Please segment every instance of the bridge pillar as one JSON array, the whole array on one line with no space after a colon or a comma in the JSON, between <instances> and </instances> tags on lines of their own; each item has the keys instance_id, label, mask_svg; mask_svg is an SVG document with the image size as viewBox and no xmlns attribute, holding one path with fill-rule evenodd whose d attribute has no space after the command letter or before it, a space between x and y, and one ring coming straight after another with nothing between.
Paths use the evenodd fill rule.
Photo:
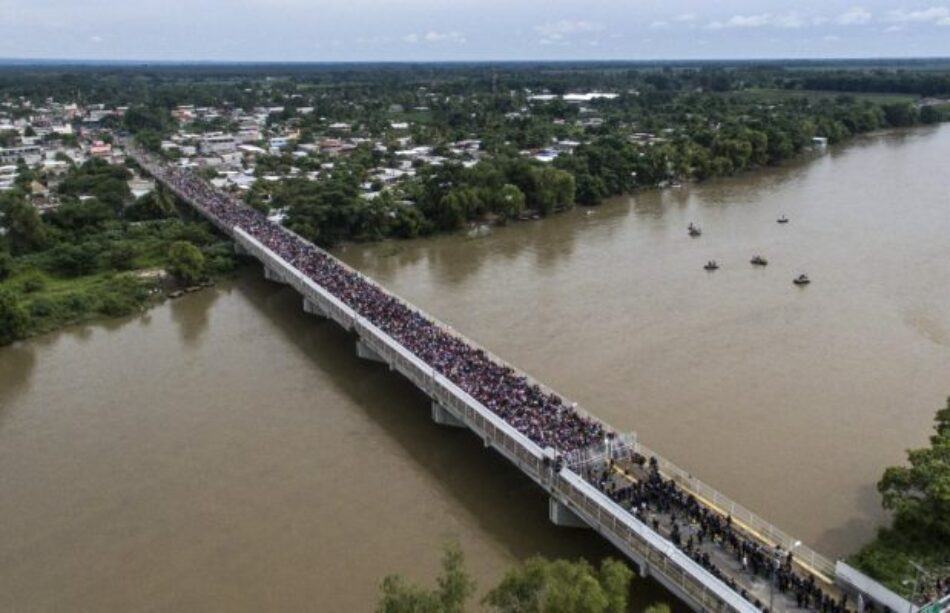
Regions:
<instances>
[{"instance_id":1,"label":"bridge pillar","mask_svg":"<svg viewBox=\"0 0 950 613\"><path fill-rule=\"evenodd\" d=\"M560 527L583 528L590 528L582 519L569 508L554 498L549 498L549 518L552 523Z\"/></svg>"},{"instance_id":2,"label":"bridge pillar","mask_svg":"<svg viewBox=\"0 0 950 613\"><path fill-rule=\"evenodd\" d=\"M466 427L464 423L452 414L436 401L431 402L431 416L433 421L438 424L444 426L460 428Z\"/></svg>"},{"instance_id":3,"label":"bridge pillar","mask_svg":"<svg viewBox=\"0 0 950 613\"><path fill-rule=\"evenodd\" d=\"M374 350L361 339L357 339L356 344L356 352L358 357L371 361L382 363L386 363L386 361Z\"/></svg>"},{"instance_id":4,"label":"bridge pillar","mask_svg":"<svg viewBox=\"0 0 950 613\"><path fill-rule=\"evenodd\" d=\"M326 312L319 304L308 299L304 297L303 302L303 309L306 313L316 315L320 317L326 318L329 316Z\"/></svg>"},{"instance_id":5,"label":"bridge pillar","mask_svg":"<svg viewBox=\"0 0 950 613\"><path fill-rule=\"evenodd\" d=\"M284 279L275 271L265 265L264 268L264 275L267 280L279 283L285 283Z\"/></svg>"}]
</instances>

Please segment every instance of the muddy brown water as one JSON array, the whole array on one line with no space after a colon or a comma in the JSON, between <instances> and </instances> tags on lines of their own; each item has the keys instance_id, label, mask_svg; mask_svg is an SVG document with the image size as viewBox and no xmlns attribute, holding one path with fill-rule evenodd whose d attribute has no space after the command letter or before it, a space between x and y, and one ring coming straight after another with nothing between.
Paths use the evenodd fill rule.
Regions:
<instances>
[{"instance_id":1,"label":"muddy brown water","mask_svg":"<svg viewBox=\"0 0 950 613\"><path fill-rule=\"evenodd\" d=\"M902 460L904 448L925 444L933 414L950 392L950 194L944 161L950 157L950 126L876 136L784 168L677 190L644 193L536 222L453 237L346 247L340 256L621 429L635 430L646 443L824 553L841 556L859 546L883 519L873 485L885 466ZM432 425L424 396L382 367L355 359L351 338L336 327L301 313L298 296L251 273L230 284L169 302L137 317L64 330L0 351L0 610L369 610L380 578L393 571L421 581L434 576L442 543L458 539L482 588L492 585L511 562L533 554L598 559L612 550L588 532L556 529L546 522L546 501L537 490L469 434ZM636 584L638 605L668 597L652 583ZM747 262L756 252L770 259L767 268L755 269ZM685 236L690 220L704 228L700 240ZM814 280L806 289L790 284L801 271ZM709 275L701 267L714 258L723 268ZM783 212L792 220L786 227L774 222Z\"/></svg>"}]
</instances>

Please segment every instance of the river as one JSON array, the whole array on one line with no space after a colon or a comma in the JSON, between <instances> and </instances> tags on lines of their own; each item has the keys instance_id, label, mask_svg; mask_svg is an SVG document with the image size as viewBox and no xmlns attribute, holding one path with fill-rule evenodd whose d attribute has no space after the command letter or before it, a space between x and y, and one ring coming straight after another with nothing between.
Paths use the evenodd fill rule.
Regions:
<instances>
[{"instance_id":1,"label":"river","mask_svg":"<svg viewBox=\"0 0 950 613\"><path fill-rule=\"evenodd\" d=\"M950 126L874 136L795 164L686 188L642 193L539 221L460 236L345 247L340 256L619 428L636 431L644 442L827 555L844 555L861 545L884 519L873 485L886 465L902 461L904 448L925 444L934 413L950 392L950 214L944 161L950 157ZM422 580L436 573L441 543L456 538L465 548L472 573L484 587L497 580L507 564L531 554L599 558L611 550L587 532L554 528L546 523L546 502L535 488L467 433L434 426L422 395L383 367L355 359L348 335L329 323L304 315L293 291L262 281L256 273L123 320L72 328L0 351L0 610L153 610L370 609L380 577L393 571ZM640 605L664 596L653 584L637 584ZM690 220L704 228L699 240L685 236ZM814 281L803 289L790 283L802 271ZM756 270L747 261L759 252L770 265ZM701 267L710 258L723 267L711 274ZM780 213L792 219L785 227L774 222Z\"/></svg>"}]
</instances>

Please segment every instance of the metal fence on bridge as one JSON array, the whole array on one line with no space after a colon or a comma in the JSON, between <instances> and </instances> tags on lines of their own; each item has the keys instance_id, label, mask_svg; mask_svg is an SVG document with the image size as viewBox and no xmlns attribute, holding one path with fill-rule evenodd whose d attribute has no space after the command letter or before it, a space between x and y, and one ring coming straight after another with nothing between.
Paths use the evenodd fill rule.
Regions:
<instances>
[{"instance_id":1,"label":"metal fence on bridge","mask_svg":"<svg viewBox=\"0 0 950 613\"><path fill-rule=\"evenodd\" d=\"M661 474L698 498L704 503L723 514L728 515L745 529L766 542L778 544L786 551L792 551L795 559L813 573L817 573L831 585L835 580L835 563L801 543L802 542L776 527L756 514L734 501L637 441L636 452L647 457L655 457Z\"/></svg>"},{"instance_id":2,"label":"metal fence on bridge","mask_svg":"<svg viewBox=\"0 0 950 613\"><path fill-rule=\"evenodd\" d=\"M399 371L511 461L553 495L565 502L608 539L645 561L667 586L683 592L692 602L707 610L746 609L748 604L720 581L711 576L662 537L651 531L623 509L612 509L617 505L571 470L566 468L555 480L546 452L373 325L244 231L236 227L221 229L236 239L238 243L306 298L315 302L332 319L348 330L356 330L364 342L393 368ZM656 457L661 473L714 509L731 516L734 521L763 540L793 551L799 563L831 582L835 579L835 564L781 530L657 454L630 435L616 435L613 439L567 458L568 466L576 467L610 458L628 457L634 453ZM508 364L489 351L456 332L449 326L425 313L432 322L481 351L500 364ZM411 304L380 286L373 280L337 260L343 266L415 310ZM172 190L220 228L219 223L199 204ZM513 370L551 394L555 392L522 371ZM596 419L575 405L574 409L583 415Z\"/></svg>"}]
</instances>

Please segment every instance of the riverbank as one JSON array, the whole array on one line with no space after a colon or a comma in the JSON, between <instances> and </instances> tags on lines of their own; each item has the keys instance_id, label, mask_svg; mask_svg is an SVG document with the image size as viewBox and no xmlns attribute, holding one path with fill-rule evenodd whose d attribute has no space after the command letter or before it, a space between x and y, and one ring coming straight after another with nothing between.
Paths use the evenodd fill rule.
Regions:
<instances>
[{"instance_id":1,"label":"riverbank","mask_svg":"<svg viewBox=\"0 0 950 613\"><path fill-rule=\"evenodd\" d=\"M240 266L229 241L211 232L209 226L203 222L174 219L132 223L115 223L80 243L62 244L47 250L7 259L0 288L3 305L0 310L0 344L28 338L75 324L120 317L148 309L167 298L210 285L233 274ZM200 282L180 283L166 272L171 265L169 250L172 244L182 241L200 246Z\"/></svg>"},{"instance_id":2,"label":"riverbank","mask_svg":"<svg viewBox=\"0 0 950 613\"><path fill-rule=\"evenodd\" d=\"M945 187L939 165L950 147L950 126L944 125L863 136L815 158L676 189L646 191L612 200L595 209L579 209L533 224L496 228L469 241L447 236L370 245L351 244L334 252L345 261L544 382L548 380L591 412L620 428L637 432L645 443L824 554L845 557L863 547L888 520L874 486L886 467L904 462L904 449L919 447L931 429L933 410L948 393L941 374L950 366L950 319L939 306L947 300ZM769 267L754 269L748 259L757 252L769 260ZM804 271L814 282L805 290L790 281ZM685 235L690 221L704 228L700 240ZM715 258L722 268L711 276L701 266ZM791 223L774 223L783 212Z\"/></svg>"}]
</instances>

